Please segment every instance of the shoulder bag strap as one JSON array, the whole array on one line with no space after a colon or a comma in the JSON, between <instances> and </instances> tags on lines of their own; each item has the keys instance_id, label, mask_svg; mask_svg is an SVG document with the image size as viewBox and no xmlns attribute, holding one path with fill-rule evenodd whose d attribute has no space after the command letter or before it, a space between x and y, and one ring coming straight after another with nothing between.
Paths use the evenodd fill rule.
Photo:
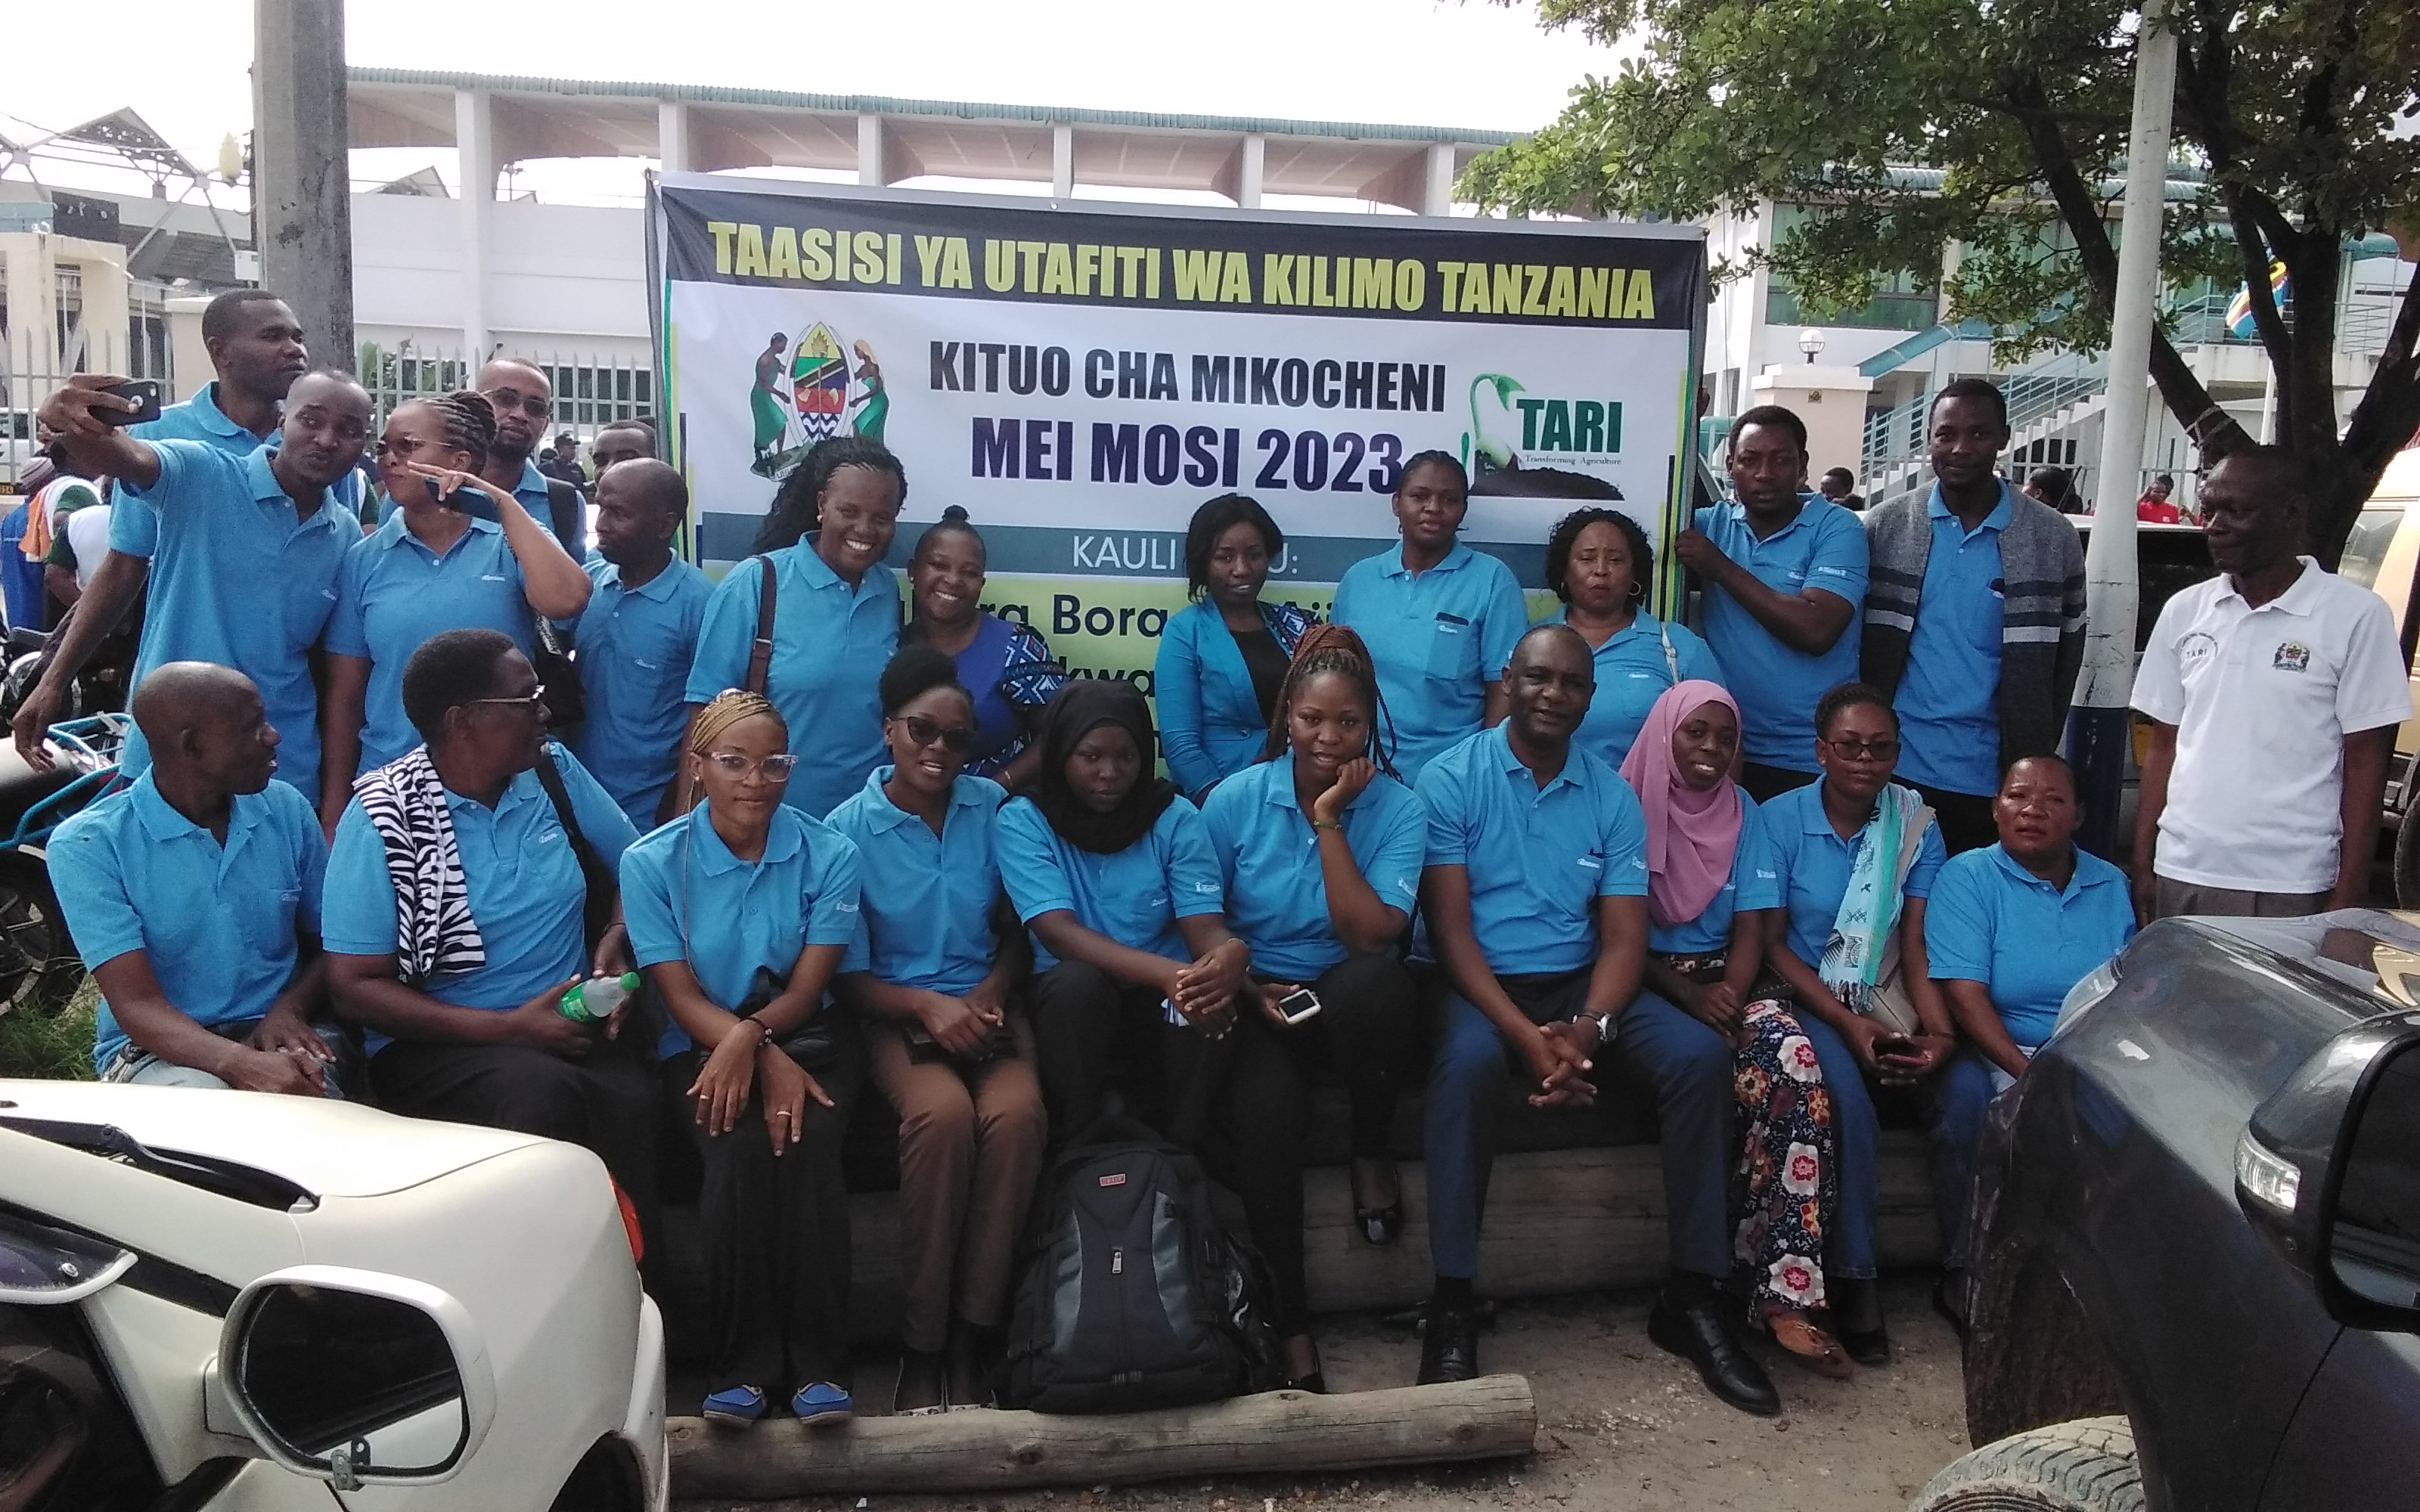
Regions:
<instances>
[{"instance_id":1,"label":"shoulder bag strap","mask_svg":"<svg viewBox=\"0 0 2420 1512\"><path fill-rule=\"evenodd\" d=\"M559 545L578 562L579 558L578 542L582 522L583 503L582 492L577 486L562 479L550 477L546 481L551 524Z\"/></svg>"},{"instance_id":2,"label":"shoulder bag strap","mask_svg":"<svg viewBox=\"0 0 2420 1512\"><path fill-rule=\"evenodd\" d=\"M774 564L768 554L752 558L760 566L757 624L743 688L748 691L763 694L767 692L773 648L778 594Z\"/></svg>"},{"instance_id":3,"label":"shoulder bag strap","mask_svg":"<svg viewBox=\"0 0 2420 1512\"><path fill-rule=\"evenodd\" d=\"M1669 633L1668 623L1659 620L1658 624L1662 648L1670 686L1677 687L1682 680L1676 648Z\"/></svg>"},{"instance_id":4,"label":"shoulder bag strap","mask_svg":"<svg viewBox=\"0 0 2420 1512\"><path fill-rule=\"evenodd\" d=\"M585 886L583 919L586 946L593 950L610 923L617 891L613 876L582 832L561 773L553 759L553 742L548 742L541 749L540 759L534 769L571 845Z\"/></svg>"}]
</instances>

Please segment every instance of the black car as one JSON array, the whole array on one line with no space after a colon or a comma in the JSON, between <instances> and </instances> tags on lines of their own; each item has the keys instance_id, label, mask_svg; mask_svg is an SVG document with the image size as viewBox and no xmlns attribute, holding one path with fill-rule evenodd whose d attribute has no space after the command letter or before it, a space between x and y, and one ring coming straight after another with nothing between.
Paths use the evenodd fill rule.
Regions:
<instances>
[{"instance_id":1,"label":"black car","mask_svg":"<svg viewBox=\"0 0 2420 1512\"><path fill-rule=\"evenodd\" d=\"M2292 920L2175 919L2156 924L2071 994L2057 1034L1993 1109L1978 1172L1971 1331L1965 1363L1969 1433L1979 1447L1945 1470L1912 1503L1915 1512L2288 1511L2420 1507L2420 916L2354 910Z\"/></svg>"}]
</instances>

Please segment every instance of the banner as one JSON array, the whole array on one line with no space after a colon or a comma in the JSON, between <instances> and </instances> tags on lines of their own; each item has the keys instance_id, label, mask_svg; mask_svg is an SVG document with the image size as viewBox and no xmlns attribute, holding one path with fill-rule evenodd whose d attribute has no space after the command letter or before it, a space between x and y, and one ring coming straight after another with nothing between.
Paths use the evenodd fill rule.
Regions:
<instances>
[{"instance_id":1,"label":"banner","mask_svg":"<svg viewBox=\"0 0 2420 1512\"><path fill-rule=\"evenodd\" d=\"M1193 510L1223 492L1253 496L1287 533L1268 595L1323 610L1343 568L1396 541L1390 499L1404 460L1429 448L1454 454L1474 476L1464 538L1540 586L1546 532L1577 501L1613 501L1668 542L1683 493L1706 281L1702 239L1695 227L1079 207L668 174L653 181L650 221L659 364L672 446L695 498L691 551L714 574L746 555L782 477L816 440L846 431L878 438L903 459L910 487L891 562L905 566L918 533L949 504L963 505L988 544L989 609L1039 629L1071 670L1135 677L1146 690L1160 627L1186 600L1182 541Z\"/></svg>"}]
</instances>

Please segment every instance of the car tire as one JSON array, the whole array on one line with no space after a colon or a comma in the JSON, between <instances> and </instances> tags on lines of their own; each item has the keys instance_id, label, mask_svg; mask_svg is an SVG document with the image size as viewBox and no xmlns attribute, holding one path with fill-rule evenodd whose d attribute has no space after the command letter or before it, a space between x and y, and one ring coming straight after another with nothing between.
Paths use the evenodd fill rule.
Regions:
<instances>
[{"instance_id":1,"label":"car tire","mask_svg":"<svg viewBox=\"0 0 2420 1512\"><path fill-rule=\"evenodd\" d=\"M20 855L0 856L0 1015L21 1011L54 1015L68 1004L85 971L43 868Z\"/></svg>"},{"instance_id":2,"label":"car tire","mask_svg":"<svg viewBox=\"0 0 2420 1512\"><path fill-rule=\"evenodd\" d=\"M2078 1420L2016 1434L1976 1449L1945 1468L1911 1502L1908 1512L2141 1512L2145 1503L2131 1425L2124 1416Z\"/></svg>"}]
</instances>

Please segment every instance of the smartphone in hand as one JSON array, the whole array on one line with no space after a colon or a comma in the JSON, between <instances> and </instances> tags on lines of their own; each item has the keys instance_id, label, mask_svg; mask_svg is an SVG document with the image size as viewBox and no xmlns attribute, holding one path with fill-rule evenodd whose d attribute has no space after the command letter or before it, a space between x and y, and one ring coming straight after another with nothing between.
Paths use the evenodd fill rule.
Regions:
<instances>
[{"instance_id":1,"label":"smartphone in hand","mask_svg":"<svg viewBox=\"0 0 2420 1512\"><path fill-rule=\"evenodd\" d=\"M438 479L424 477L423 482L430 501L447 510L472 517L501 523L501 513L497 505L482 491L470 487L458 488L449 493L441 493Z\"/></svg>"},{"instance_id":2,"label":"smartphone in hand","mask_svg":"<svg viewBox=\"0 0 2420 1512\"><path fill-rule=\"evenodd\" d=\"M120 428L159 420L162 412L163 386L158 380L138 379L110 386L101 391L135 403L138 408L131 411L94 409L91 413L105 425Z\"/></svg>"},{"instance_id":3,"label":"smartphone in hand","mask_svg":"<svg viewBox=\"0 0 2420 1512\"><path fill-rule=\"evenodd\" d=\"M1320 1012L1323 1005L1310 988L1298 988L1280 1000L1276 1006L1285 1025L1292 1026L1301 1024Z\"/></svg>"}]
</instances>

